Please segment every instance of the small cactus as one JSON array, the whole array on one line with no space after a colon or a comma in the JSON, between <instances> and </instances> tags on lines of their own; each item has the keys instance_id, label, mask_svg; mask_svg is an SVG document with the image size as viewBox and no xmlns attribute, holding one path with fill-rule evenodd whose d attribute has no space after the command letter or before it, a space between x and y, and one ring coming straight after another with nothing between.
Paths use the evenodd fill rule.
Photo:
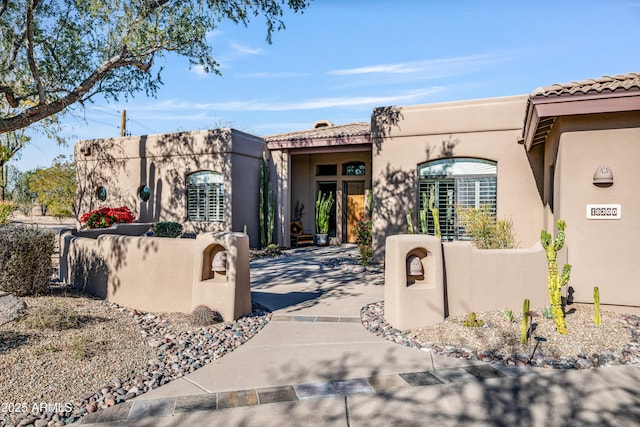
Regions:
<instances>
[{"instance_id":1,"label":"small cactus","mask_svg":"<svg viewBox=\"0 0 640 427\"><path fill-rule=\"evenodd\" d=\"M413 226L412 217L413 214L412 209L409 209L408 213L406 215L407 224L408 228L408 234L414 234L414 230Z\"/></svg>"},{"instance_id":2,"label":"small cactus","mask_svg":"<svg viewBox=\"0 0 640 427\"><path fill-rule=\"evenodd\" d=\"M542 313L542 316L546 319L554 319L554 317L552 307L545 307L541 309Z\"/></svg>"},{"instance_id":3,"label":"small cactus","mask_svg":"<svg viewBox=\"0 0 640 427\"><path fill-rule=\"evenodd\" d=\"M600 300L599 289L596 285L596 287L594 287L594 323L597 327L598 326L602 325L602 322L600 308Z\"/></svg>"},{"instance_id":4,"label":"small cactus","mask_svg":"<svg viewBox=\"0 0 640 427\"><path fill-rule=\"evenodd\" d=\"M525 345L528 344L528 340L529 318L526 314L530 309L530 299L525 299L523 303L523 310L521 330L521 343Z\"/></svg>"},{"instance_id":5,"label":"small cactus","mask_svg":"<svg viewBox=\"0 0 640 427\"><path fill-rule=\"evenodd\" d=\"M467 319L463 321L463 326L470 327L482 327L484 324L483 320L477 319L477 316L475 312L473 312L469 314Z\"/></svg>"},{"instance_id":6,"label":"small cactus","mask_svg":"<svg viewBox=\"0 0 640 427\"><path fill-rule=\"evenodd\" d=\"M512 310L510 309L508 309L504 311L504 315L505 319L509 322L513 322L514 320L514 315Z\"/></svg>"},{"instance_id":7,"label":"small cactus","mask_svg":"<svg viewBox=\"0 0 640 427\"><path fill-rule=\"evenodd\" d=\"M191 314L191 324L195 326L207 326L222 321L221 315L216 311L212 309L205 305L199 305L194 308Z\"/></svg>"}]
</instances>

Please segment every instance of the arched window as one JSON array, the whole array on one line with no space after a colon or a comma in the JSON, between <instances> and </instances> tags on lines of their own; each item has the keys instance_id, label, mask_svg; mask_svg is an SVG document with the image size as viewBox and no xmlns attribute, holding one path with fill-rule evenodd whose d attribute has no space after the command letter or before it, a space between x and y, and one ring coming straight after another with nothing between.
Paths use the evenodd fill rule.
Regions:
<instances>
[{"instance_id":1,"label":"arched window","mask_svg":"<svg viewBox=\"0 0 640 427\"><path fill-rule=\"evenodd\" d=\"M223 221L224 217L224 174L211 171L199 171L191 174L187 176L187 221L212 222Z\"/></svg>"},{"instance_id":2,"label":"arched window","mask_svg":"<svg viewBox=\"0 0 640 427\"><path fill-rule=\"evenodd\" d=\"M365 175L365 162L355 161L354 162L344 163L342 166L342 175Z\"/></svg>"},{"instance_id":3,"label":"arched window","mask_svg":"<svg viewBox=\"0 0 640 427\"><path fill-rule=\"evenodd\" d=\"M433 188L434 206L438 208L438 217L443 240L466 239L463 227L457 225L456 209L462 207L479 208L484 205L488 205L490 212L495 215L497 203L497 166L495 162L480 159L468 158L452 158L427 162L418 166L419 186L419 208L428 210L428 201ZM427 212L427 230L420 230L424 233L434 234L434 224L431 212Z\"/></svg>"}]
</instances>

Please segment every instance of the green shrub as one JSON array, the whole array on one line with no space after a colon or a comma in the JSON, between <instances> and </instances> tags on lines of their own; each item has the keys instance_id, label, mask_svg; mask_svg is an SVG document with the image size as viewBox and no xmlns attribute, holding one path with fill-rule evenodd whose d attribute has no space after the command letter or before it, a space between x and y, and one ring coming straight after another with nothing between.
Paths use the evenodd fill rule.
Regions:
<instances>
[{"instance_id":1,"label":"green shrub","mask_svg":"<svg viewBox=\"0 0 640 427\"><path fill-rule=\"evenodd\" d=\"M183 228L181 224L174 222L157 222L152 224L152 229L155 237L167 237L174 238L179 237L182 233Z\"/></svg>"},{"instance_id":2,"label":"green shrub","mask_svg":"<svg viewBox=\"0 0 640 427\"><path fill-rule=\"evenodd\" d=\"M513 222L509 219L497 220L494 214L491 213L489 205L483 205L479 208L461 208L457 210L459 222L464 228L466 233L478 249L502 249L513 248L516 246L515 239L513 232Z\"/></svg>"},{"instance_id":3,"label":"green shrub","mask_svg":"<svg viewBox=\"0 0 640 427\"><path fill-rule=\"evenodd\" d=\"M7 226L0 228L0 287L7 292L20 296L39 295L47 289L53 269L52 258L55 248L55 231L31 226Z\"/></svg>"},{"instance_id":4,"label":"green shrub","mask_svg":"<svg viewBox=\"0 0 640 427\"><path fill-rule=\"evenodd\" d=\"M371 216L365 215L357 222L355 227L356 241L360 250L361 260L361 264L365 266L369 265L372 259L372 221Z\"/></svg>"},{"instance_id":5,"label":"green shrub","mask_svg":"<svg viewBox=\"0 0 640 427\"><path fill-rule=\"evenodd\" d=\"M4 225L9 223L9 217L12 213L12 212L16 210L17 206L16 204L10 201L0 201L0 225Z\"/></svg>"}]
</instances>

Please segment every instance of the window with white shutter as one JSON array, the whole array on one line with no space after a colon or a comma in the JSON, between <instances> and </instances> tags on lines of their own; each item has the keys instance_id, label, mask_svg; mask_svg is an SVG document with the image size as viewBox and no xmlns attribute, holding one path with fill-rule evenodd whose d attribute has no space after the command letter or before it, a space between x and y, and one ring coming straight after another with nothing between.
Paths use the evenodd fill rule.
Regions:
<instances>
[{"instance_id":1,"label":"window with white shutter","mask_svg":"<svg viewBox=\"0 0 640 427\"><path fill-rule=\"evenodd\" d=\"M464 228L457 223L456 209L460 207L480 208L485 205L489 206L489 211L495 215L497 203L497 167L495 162L485 160L469 158L452 158L427 162L418 166L419 184L418 206L420 210L426 209L427 216L427 229L423 231L419 220L420 232L435 235L433 217L428 207L428 201L433 187L434 193L434 206L438 208L438 216L442 240L468 240Z\"/></svg>"},{"instance_id":2,"label":"window with white shutter","mask_svg":"<svg viewBox=\"0 0 640 427\"><path fill-rule=\"evenodd\" d=\"M187 176L187 221L210 222L216 222L223 221L224 217L224 177L222 173L207 171L200 171Z\"/></svg>"}]
</instances>

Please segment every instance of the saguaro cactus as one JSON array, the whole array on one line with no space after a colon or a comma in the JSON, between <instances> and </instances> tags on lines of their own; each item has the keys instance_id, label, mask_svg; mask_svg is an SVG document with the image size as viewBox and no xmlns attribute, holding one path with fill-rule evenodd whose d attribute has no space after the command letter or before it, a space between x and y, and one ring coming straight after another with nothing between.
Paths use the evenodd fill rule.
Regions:
<instances>
[{"instance_id":1,"label":"saguaro cactus","mask_svg":"<svg viewBox=\"0 0 640 427\"><path fill-rule=\"evenodd\" d=\"M409 209L408 213L406 215L407 224L408 228L408 234L414 234L414 231L412 217L412 209Z\"/></svg>"},{"instance_id":2,"label":"saguaro cactus","mask_svg":"<svg viewBox=\"0 0 640 427\"><path fill-rule=\"evenodd\" d=\"M439 209L435 205L435 185L432 184L430 187L430 194L428 202L429 209L432 215L434 223L434 234L436 238L441 238L441 233L439 221Z\"/></svg>"},{"instance_id":3,"label":"saguaro cactus","mask_svg":"<svg viewBox=\"0 0 640 427\"><path fill-rule=\"evenodd\" d=\"M528 342L529 317L525 313L530 311L530 299L525 299L523 303L523 309L521 329L521 341L525 346Z\"/></svg>"},{"instance_id":4,"label":"saguaro cactus","mask_svg":"<svg viewBox=\"0 0 640 427\"><path fill-rule=\"evenodd\" d=\"M260 171L259 200L259 226L261 247L264 248L271 244L274 230L275 204L273 194L268 161L265 153L263 153L263 159Z\"/></svg>"},{"instance_id":5,"label":"saguaro cactus","mask_svg":"<svg viewBox=\"0 0 640 427\"><path fill-rule=\"evenodd\" d=\"M428 234L427 211L428 200L426 192L421 193L423 209L419 209L418 216L420 231L423 234Z\"/></svg>"},{"instance_id":6,"label":"saguaro cactus","mask_svg":"<svg viewBox=\"0 0 640 427\"><path fill-rule=\"evenodd\" d=\"M555 239L545 230L541 230L541 243L546 252L548 264L548 278L547 280L549 297L557 333L566 335L568 333L562 306L561 295L562 287L568 283L570 278L571 265L565 263L561 275L558 274L557 253L564 246L565 240L565 232L566 224L564 220L558 220L557 225L557 233Z\"/></svg>"},{"instance_id":7,"label":"saguaro cactus","mask_svg":"<svg viewBox=\"0 0 640 427\"><path fill-rule=\"evenodd\" d=\"M598 326L602 325L602 322L600 308L600 300L599 289L596 285L596 287L594 287L594 323L597 327Z\"/></svg>"}]
</instances>

